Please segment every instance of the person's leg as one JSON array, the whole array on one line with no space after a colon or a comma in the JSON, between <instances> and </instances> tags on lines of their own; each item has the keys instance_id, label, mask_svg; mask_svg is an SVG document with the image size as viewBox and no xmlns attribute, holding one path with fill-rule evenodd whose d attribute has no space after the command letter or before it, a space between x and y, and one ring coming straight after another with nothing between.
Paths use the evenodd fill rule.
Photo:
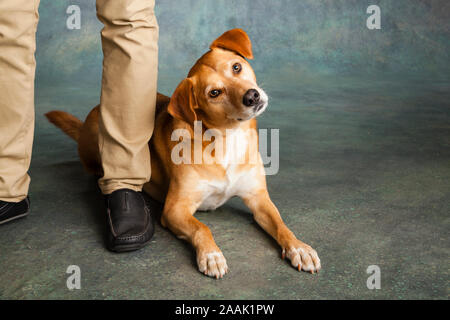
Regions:
<instances>
[{"instance_id":1,"label":"person's leg","mask_svg":"<svg viewBox=\"0 0 450 320\"><path fill-rule=\"evenodd\" d=\"M157 88L158 42L158 27L154 11L154 0L97 0L97 9L98 17L105 26L102 32L102 44L104 55L99 127L99 145L104 175L98 182L103 194L109 194L116 190L126 188L136 191L141 191L143 184L150 180L150 155L148 146L153 130Z\"/></svg>"},{"instance_id":2,"label":"person's leg","mask_svg":"<svg viewBox=\"0 0 450 320\"><path fill-rule=\"evenodd\" d=\"M35 37L38 20L38 10L39 0L0 1L0 223L2 219L1 213L8 208L11 215L11 206L6 203L19 203L27 199L30 178L27 173L30 164L34 131L34 113Z\"/></svg>"},{"instance_id":3,"label":"person's leg","mask_svg":"<svg viewBox=\"0 0 450 320\"><path fill-rule=\"evenodd\" d=\"M104 27L101 33L104 58L99 123L99 147L104 175L99 180L99 186L103 194L107 195L107 211L109 227L108 248L114 251L130 251L140 248L152 238L154 227L154 223L141 193L142 185L150 180L150 156L148 144L153 131L156 101L157 83L158 41L158 27L154 11L154 0L97 0L97 14Z\"/></svg>"}]
</instances>

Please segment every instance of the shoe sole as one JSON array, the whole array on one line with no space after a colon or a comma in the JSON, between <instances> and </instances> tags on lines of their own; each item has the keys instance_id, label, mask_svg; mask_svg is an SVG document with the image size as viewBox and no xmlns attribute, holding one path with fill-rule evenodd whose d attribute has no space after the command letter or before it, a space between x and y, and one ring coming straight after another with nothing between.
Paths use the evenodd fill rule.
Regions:
<instances>
[{"instance_id":1,"label":"shoe sole","mask_svg":"<svg viewBox=\"0 0 450 320\"><path fill-rule=\"evenodd\" d=\"M142 248L151 242L152 238L149 239L149 240L144 243L135 244L123 245L118 245L113 247L109 246L108 248L109 250L117 253L134 251L138 250Z\"/></svg>"},{"instance_id":2,"label":"shoe sole","mask_svg":"<svg viewBox=\"0 0 450 320\"><path fill-rule=\"evenodd\" d=\"M27 212L22 214L21 214L10 218L2 221L0 221L0 225L13 221L17 219L19 219L27 216L29 212Z\"/></svg>"}]
</instances>

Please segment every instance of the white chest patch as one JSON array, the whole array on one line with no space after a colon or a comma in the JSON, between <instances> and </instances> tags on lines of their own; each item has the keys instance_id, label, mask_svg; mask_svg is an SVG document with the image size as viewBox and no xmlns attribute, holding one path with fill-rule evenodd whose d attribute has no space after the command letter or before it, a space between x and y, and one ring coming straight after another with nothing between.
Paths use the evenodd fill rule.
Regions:
<instances>
[{"instance_id":1,"label":"white chest patch","mask_svg":"<svg viewBox=\"0 0 450 320\"><path fill-rule=\"evenodd\" d=\"M198 190L202 192L202 202L198 209L201 210L213 210L222 205L233 196L242 195L251 190L256 186L256 181L255 176L257 171L255 166L250 170L239 170L239 166L244 163L249 142L247 134L243 131L238 129L226 134L227 138L225 150L221 163L222 167L227 171L223 179L200 180L198 186Z\"/></svg>"}]
</instances>

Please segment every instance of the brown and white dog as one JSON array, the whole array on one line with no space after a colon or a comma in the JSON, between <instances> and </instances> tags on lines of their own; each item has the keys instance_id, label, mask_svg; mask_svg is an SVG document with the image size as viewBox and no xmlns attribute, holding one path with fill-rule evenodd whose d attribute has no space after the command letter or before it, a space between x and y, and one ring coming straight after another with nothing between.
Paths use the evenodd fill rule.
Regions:
<instances>
[{"instance_id":1,"label":"brown and white dog","mask_svg":"<svg viewBox=\"0 0 450 320\"><path fill-rule=\"evenodd\" d=\"M157 101L157 112L154 132L150 144L152 177L150 182L144 185L144 191L157 200L165 203L161 219L162 226L169 228L176 236L191 243L196 250L198 269L204 274L213 277L220 278L229 271L226 260L216 244L209 228L194 217L195 211L215 209L234 196L239 196L250 209L257 223L278 242L282 249L282 258L287 257L295 268L313 273L319 271L321 267L319 258L315 250L308 245L297 239L284 223L276 207L271 200L267 191L264 167L258 149L258 140L250 138L257 136L257 123L255 118L265 110L268 104L268 95L257 85L255 74L246 59L253 59L251 40L242 29L234 29L226 32L212 43L209 51L196 62L185 79L178 85L171 98L158 94ZM194 154L194 121L201 121L203 130L213 129L222 134L225 140L237 135L238 143L230 144L225 143L221 160L212 163L205 160L200 163L185 163L175 164L172 158L172 150L178 142L172 139L173 132L180 128L192 134L191 153ZM98 115L99 109L97 105L89 114L84 123L65 112L53 111L46 114L49 120L77 141L80 158L86 169L94 174L102 175L101 163L98 148ZM228 159L248 159L256 154L256 161L243 161L233 162ZM208 148L209 143L202 141L201 146L202 150ZM250 136L241 132L251 132Z\"/></svg>"}]
</instances>

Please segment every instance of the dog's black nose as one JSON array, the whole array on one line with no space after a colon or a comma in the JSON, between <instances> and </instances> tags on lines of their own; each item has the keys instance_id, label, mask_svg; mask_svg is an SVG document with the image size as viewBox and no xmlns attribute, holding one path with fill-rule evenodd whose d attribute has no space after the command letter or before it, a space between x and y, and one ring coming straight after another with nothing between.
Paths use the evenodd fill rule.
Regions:
<instances>
[{"instance_id":1,"label":"dog's black nose","mask_svg":"<svg viewBox=\"0 0 450 320\"><path fill-rule=\"evenodd\" d=\"M254 106L258 104L260 99L260 95L258 91L254 89L249 89L244 95L243 100L243 104L248 107L250 107Z\"/></svg>"}]
</instances>

